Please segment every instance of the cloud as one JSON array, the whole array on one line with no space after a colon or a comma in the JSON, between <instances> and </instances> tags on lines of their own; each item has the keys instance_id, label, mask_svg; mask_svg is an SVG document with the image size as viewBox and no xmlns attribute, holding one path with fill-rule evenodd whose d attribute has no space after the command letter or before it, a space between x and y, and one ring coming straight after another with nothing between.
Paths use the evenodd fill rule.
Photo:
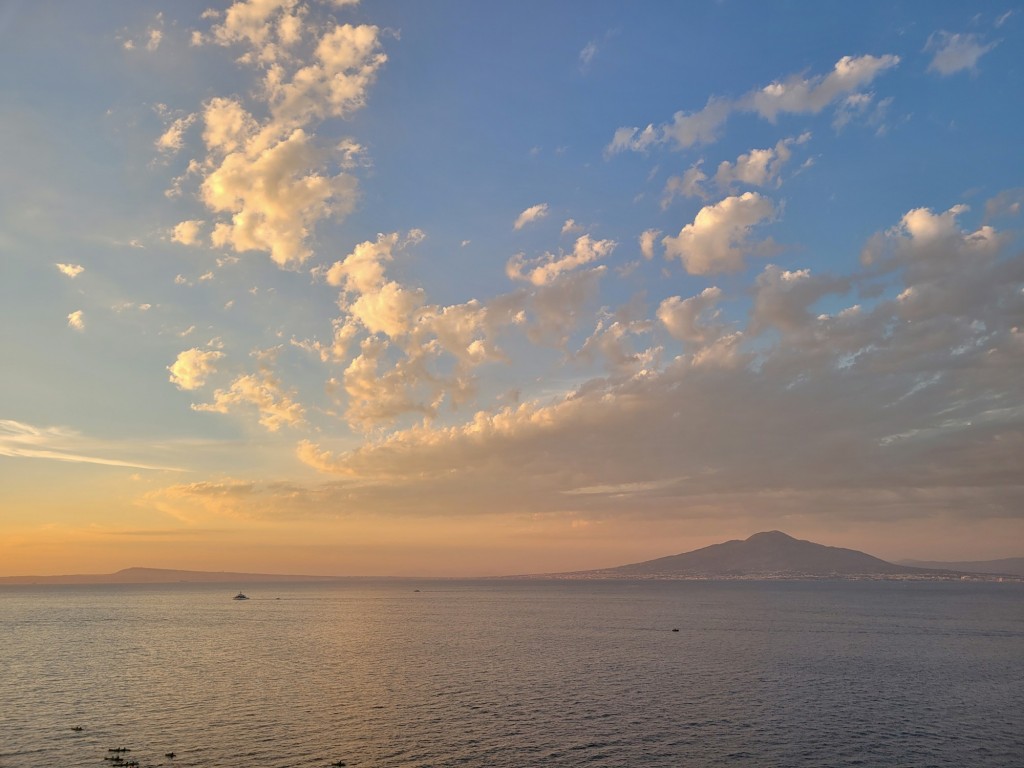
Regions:
<instances>
[{"instance_id":1,"label":"cloud","mask_svg":"<svg viewBox=\"0 0 1024 768\"><path fill-rule=\"evenodd\" d=\"M215 362L223 357L223 353L215 350L202 350L195 347L178 354L176 361L166 369L170 372L170 381L180 389L190 391L198 389L205 385L206 381L216 370Z\"/></svg>"},{"instance_id":2,"label":"cloud","mask_svg":"<svg viewBox=\"0 0 1024 768\"><path fill-rule=\"evenodd\" d=\"M538 286L551 283L561 274L606 257L615 249L617 243L611 240L594 240L588 235L583 235L576 240L572 252L568 254L563 253L555 254L547 253L538 259L527 260L520 254L510 259L506 266L506 273L510 279L527 281Z\"/></svg>"},{"instance_id":3,"label":"cloud","mask_svg":"<svg viewBox=\"0 0 1024 768\"><path fill-rule=\"evenodd\" d=\"M735 100L712 96L702 109L692 113L676 112L671 122L656 126L652 124L643 129L626 127L617 129L605 150L606 156L625 151L644 151L655 145L667 144L676 149L683 149L716 141L721 128L734 112L754 113L773 123L781 114L817 114L843 96L859 90L873 81L879 74L897 65L901 59L894 55L872 56L842 56L827 75L807 76L797 74L754 90Z\"/></svg>"},{"instance_id":4,"label":"cloud","mask_svg":"<svg viewBox=\"0 0 1024 768\"><path fill-rule=\"evenodd\" d=\"M829 294L844 294L851 286L851 280L812 275L810 269L786 270L769 264L757 278L754 295L754 304L749 324L750 331L756 333L768 328L775 328L785 333L794 333L806 329L815 318L808 309L817 301Z\"/></svg>"},{"instance_id":5,"label":"cloud","mask_svg":"<svg viewBox=\"0 0 1024 768\"><path fill-rule=\"evenodd\" d=\"M1016 516L1024 497L1020 458L1024 449L1024 403L1018 382L1024 370L1024 258L1009 253L1001 233L957 226L966 209L956 206L943 214L915 208L881 234L881 256L866 274L833 277L769 265L761 274L747 328L739 330L718 311L731 297L715 286L689 298L671 297L656 312L664 327L690 351L664 365L629 366L630 352L620 343L639 330L620 318L601 323L587 343L593 350L627 362L616 375L586 380L560 397L548 396L483 412L454 425L417 424L338 453L309 440L299 444L298 457L321 472L337 477L350 507L427 515L503 513L586 514L589 520L621 514L620 490L629 489L629 509L648 520L713 518L747 508L754 517L800 514L815 519L888 520L942 516L975 520ZM892 278L895 293L951 286L941 301L928 301L907 315L907 299L886 298L831 314L814 312L815 303L882 276Z\"/></svg>"},{"instance_id":6,"label":"cloud","mask_svg":"<svg viewBox=\"0 0 1024 768\"><path fill-rule=\"evenodd\" d=\"M589 41L579 53L580 70L586 71L597 54L599 49L596 41Z\"/></svg>"},{"instance_id":7,"label":"cloud","mask_svg":"<svg viewBox=\"0 0 1024 768\"><path fill-rule=\"evenodd\" d=\"M940 73L943 77L965 70L976 72L978 59L997 46L999 42L983 43L981 36L975 33L964 33L956 34L940 30L930 36L925 46L924 51L935 51L927 71Z\"/></svg>"},{"instance_id":8,"label":"cloud","mask_svg":"<svg viewBox=\"0 0 1024 768\"><path fill-rule=\"evenodd\" d=\"M292 0L239 0L224 11L206 15L220 20L198 42L243 47L240 63L258 68L263 74L261 86L254 93L255 109L249 110L239 98L218 96L207 101L202 111L205 157L190 164L190 172L200 176L200 200L216 215L211 238L214 247L267 252L280 267L295 267L310 258L315 225L324 219L345 217L353 210L359 197L357 177L343 170L366 165L364 148L352 139L345 139L328 149L318 144L314 128L328 117L346 118L365 105L367 93L387 58L382 49L379 29L373 25L318 24L307 18L310 9ZM173 124L161 141L174 148L180 133ZM342 170L336 173L330 168L333 159Z\"/></svg>"},{"instance_id":9,"label":"cloud","mask_svg":"<svg viewBox=\"0 0 1024 768\"><path fill-rule=\"evenodd\" d=\"M684 226L677 237L668 236L663 239L666 258L678 257L689 274L708 274L737 271L743 267L744 257L752 253L764 253L771 245L766 241L755 243L750 241L750 233L755 226L772 218L776 210L770 200L754 192L748 192L738 196L728 197L716 204L702 207L692 223Z\"/></svg>"},{"instance_id":10,"label":"cloud","mask_svg":"<svg viewBox=\"0 0 1024 768\"><path fill-rule=\"evenodd\" d=\"M661 234L661 231L656 229L647 229L639 236L638 241L641 253L645 259L650 260L654 259L654 249L658 238Z\"/></svg>"},{"instance_id":11,"label":"cloud","mask_svg":"<svg viewBox=\"0 0 1024 768\"><path fill-rule=\"evenodd\" d=\"M60 272L68 277L73 279L83 272L85 268L80 265L65 263L56 263L55 265Z\"/></svg>"},{"instance_id":12,"label":"cloud","mask_svg":"<svg viewBox=\"0 0 1024 768\"><path fill-rule=\"evenodd\" d=\"M160 152L167 155L173 154L182 149L184 142L184 134L198 118L197 113L174 119L164 132L154 143L156 149Z\"/></svg>"},{"instance_id":13,"label":"cloud","mask_svg":"<svg viewBox=\"0 0 1024 768\"><path fill-rule=\"evenodd\" d=\"M561 230L561 235L574 234L583 231L582 225L578 224L574 219L570 218L563 223Z\"/></svg>"},{"instance_id":14,"label":"cloud","mask_svg":"<svg viewBox=\"0 0 1024 768\"><path fill-rule=\"evenodd\" d=\"M268 372L238 376L227 389L217 389L214 393L214 402L204 404L193 404L192 409L197 411L227 414L237 407L255 406L259 423L270 432L277 432L282 426L297 427L305 423L305 409L282 389L280 382Z\"/></svg>"},{"instance_id":15,"label":"cloud","mask_svg":"<svg viewBox=\"0 0 1024 768\"><path fill-rule=\"evenodd\" d=\"M77 310L67 314L67 323L70 328L79 331L84 331L85 327L84 314L83 310Z\"/></svg>"},{"instance_id":16,"label":"cloud","mask_svg":"<svg viewBox=\"0 0 1024 768\"><path fill-rule=\"evenodd\" d=\"M528 224L538 221L548 215L548 205L544 202L530 207L521 212L515 221L513 227L515 230L519 230Z\"/></svg>"},{"instance_id":17,"label":"cloud","mask_svg":"<svg viewBox=\"0 0 1024 768\"><path fill-rule=\"evenodd\" d=\"M657 310L656 316L674 338L699 347L712 343L725 334L725 326L718 321L720 313L717 307L722 295L722 290L714 285L703 290L701 294L684 299L678 296L669 297L662 301Z\"/></svg>"},{"instance_id":18,"label":"cloud","mask_svg":"<svg viewBox=\"0 0 1024 768\"><path fill-rule=\"evenodd\" d=\"M122 450L123 446L83 437L80 433L61 427L38 427L13 420L0 419L0 456L54 460L63 462L93 464L107 466L154 470L183 471L178 468L125 459L100 456L93 454Z\"/></svg>"},{"instance_id":19,"label":"cloud","mask_svg":"<svg viewBox=\"0 0 1024 768\"><path fill-rule=\"evenodd\" d=\"M200 220L187 220L179 223L173 228L170 239L174 242L189 246L199 243L201 231L204 222Z\"/></svg>"}]
</instances>

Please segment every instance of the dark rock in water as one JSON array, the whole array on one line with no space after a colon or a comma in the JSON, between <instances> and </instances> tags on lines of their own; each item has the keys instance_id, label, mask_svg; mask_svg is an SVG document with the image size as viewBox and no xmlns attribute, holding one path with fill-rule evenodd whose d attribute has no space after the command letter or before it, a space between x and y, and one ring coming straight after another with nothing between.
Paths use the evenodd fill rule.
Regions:
<instances>
[{"instance_id":1,"label":"dark rock in water","mask_svg":"<svg viewBox=\"0 0 1024 768\"><path fill-rule=\"evenodd\" d=\"M177 755L176 754L175 752L169 752L164 754L164 756L169 758L173 758Z\"/></svg>"}]
</instances>

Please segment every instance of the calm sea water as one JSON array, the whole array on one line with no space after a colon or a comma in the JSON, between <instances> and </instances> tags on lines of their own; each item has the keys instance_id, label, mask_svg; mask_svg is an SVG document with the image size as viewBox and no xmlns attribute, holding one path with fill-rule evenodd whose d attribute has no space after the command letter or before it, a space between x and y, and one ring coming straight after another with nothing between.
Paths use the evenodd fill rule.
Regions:
<instances>
[{"instance_id":1,"label":"calm sea water","mask_svg":"<svg viewBox=\"0 0 1024 768\"><path fill-rule=\"evenodd\" d=\"M1024 766L1024 586L1016 584L798 582L493 582L391 581L332 584L239 584L253 599L232 602L232 589L213 585L0 587L0 768L111 766L109 749L124 746L141 766L327 766L340 761L353 768L396 766Z\"/></svg>"}]
</instances>

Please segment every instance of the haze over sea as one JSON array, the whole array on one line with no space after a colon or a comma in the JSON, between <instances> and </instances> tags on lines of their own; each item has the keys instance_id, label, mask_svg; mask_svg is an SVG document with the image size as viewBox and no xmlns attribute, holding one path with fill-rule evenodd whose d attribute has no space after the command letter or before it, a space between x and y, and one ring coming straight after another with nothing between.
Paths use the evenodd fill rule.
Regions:
<instances>
[{"instance_id":1,"label":"haze over sea","mask_svg":"<svg viewBox=\"0 0 1024 768\"><path fill-rule=\"evenodd\" d=\"M0 586L0 768L109 766L110 748L126 747L141 766L325 766L342 761L353 768L395 766L1019 766L1024 749L1024 584L942 582L352 581L337 583L240 585L252 599L236 602L225 585Z\"/></svg>"}]
</instances>

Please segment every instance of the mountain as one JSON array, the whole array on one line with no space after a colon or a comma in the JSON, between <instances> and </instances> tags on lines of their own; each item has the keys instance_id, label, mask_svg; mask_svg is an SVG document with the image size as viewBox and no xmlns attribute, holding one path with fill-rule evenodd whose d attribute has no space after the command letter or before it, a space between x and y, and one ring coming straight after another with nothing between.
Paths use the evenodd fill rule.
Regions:
<instances>
[{"instance_id":1,"label":"mountain","mask_svg":"<svg viewBox=\"0 0 1024 768\"><path fill-rule=\"evenodd\" d=\"M908 560L900 561L898 564L921 568L951 570L975 573L1013 575L1024 576L1024 556L984 561L966 561L948 562Z\"/></svg>"},{"instance_id":2,"label":"mountain","mask_svg":"<svg viewBox=\"0 0 1024 768\"><path fill-rule=\"evenodd\" d=\"M45 576L20 576L0 577L0 584L130 584L189 583L231 583L238 586L259 582L297 582L330 581L336 577L247 573L194 571L133 567L121 570L111 574L88 574Z\"/></svg>"},{"instance_id":3,"label":"mountain","mask_svg":"<svg viewBox=\"0 0 1024 768\"><path fill-rule=\"evenodd\" d=\"M779 531L756 533L745 540L733 540L689 552L589 573L596 578L746 578L860 576L939 575L940 572L894 564L855 550L827 546L794 538Z\"/></svg>"}]
</instances>

